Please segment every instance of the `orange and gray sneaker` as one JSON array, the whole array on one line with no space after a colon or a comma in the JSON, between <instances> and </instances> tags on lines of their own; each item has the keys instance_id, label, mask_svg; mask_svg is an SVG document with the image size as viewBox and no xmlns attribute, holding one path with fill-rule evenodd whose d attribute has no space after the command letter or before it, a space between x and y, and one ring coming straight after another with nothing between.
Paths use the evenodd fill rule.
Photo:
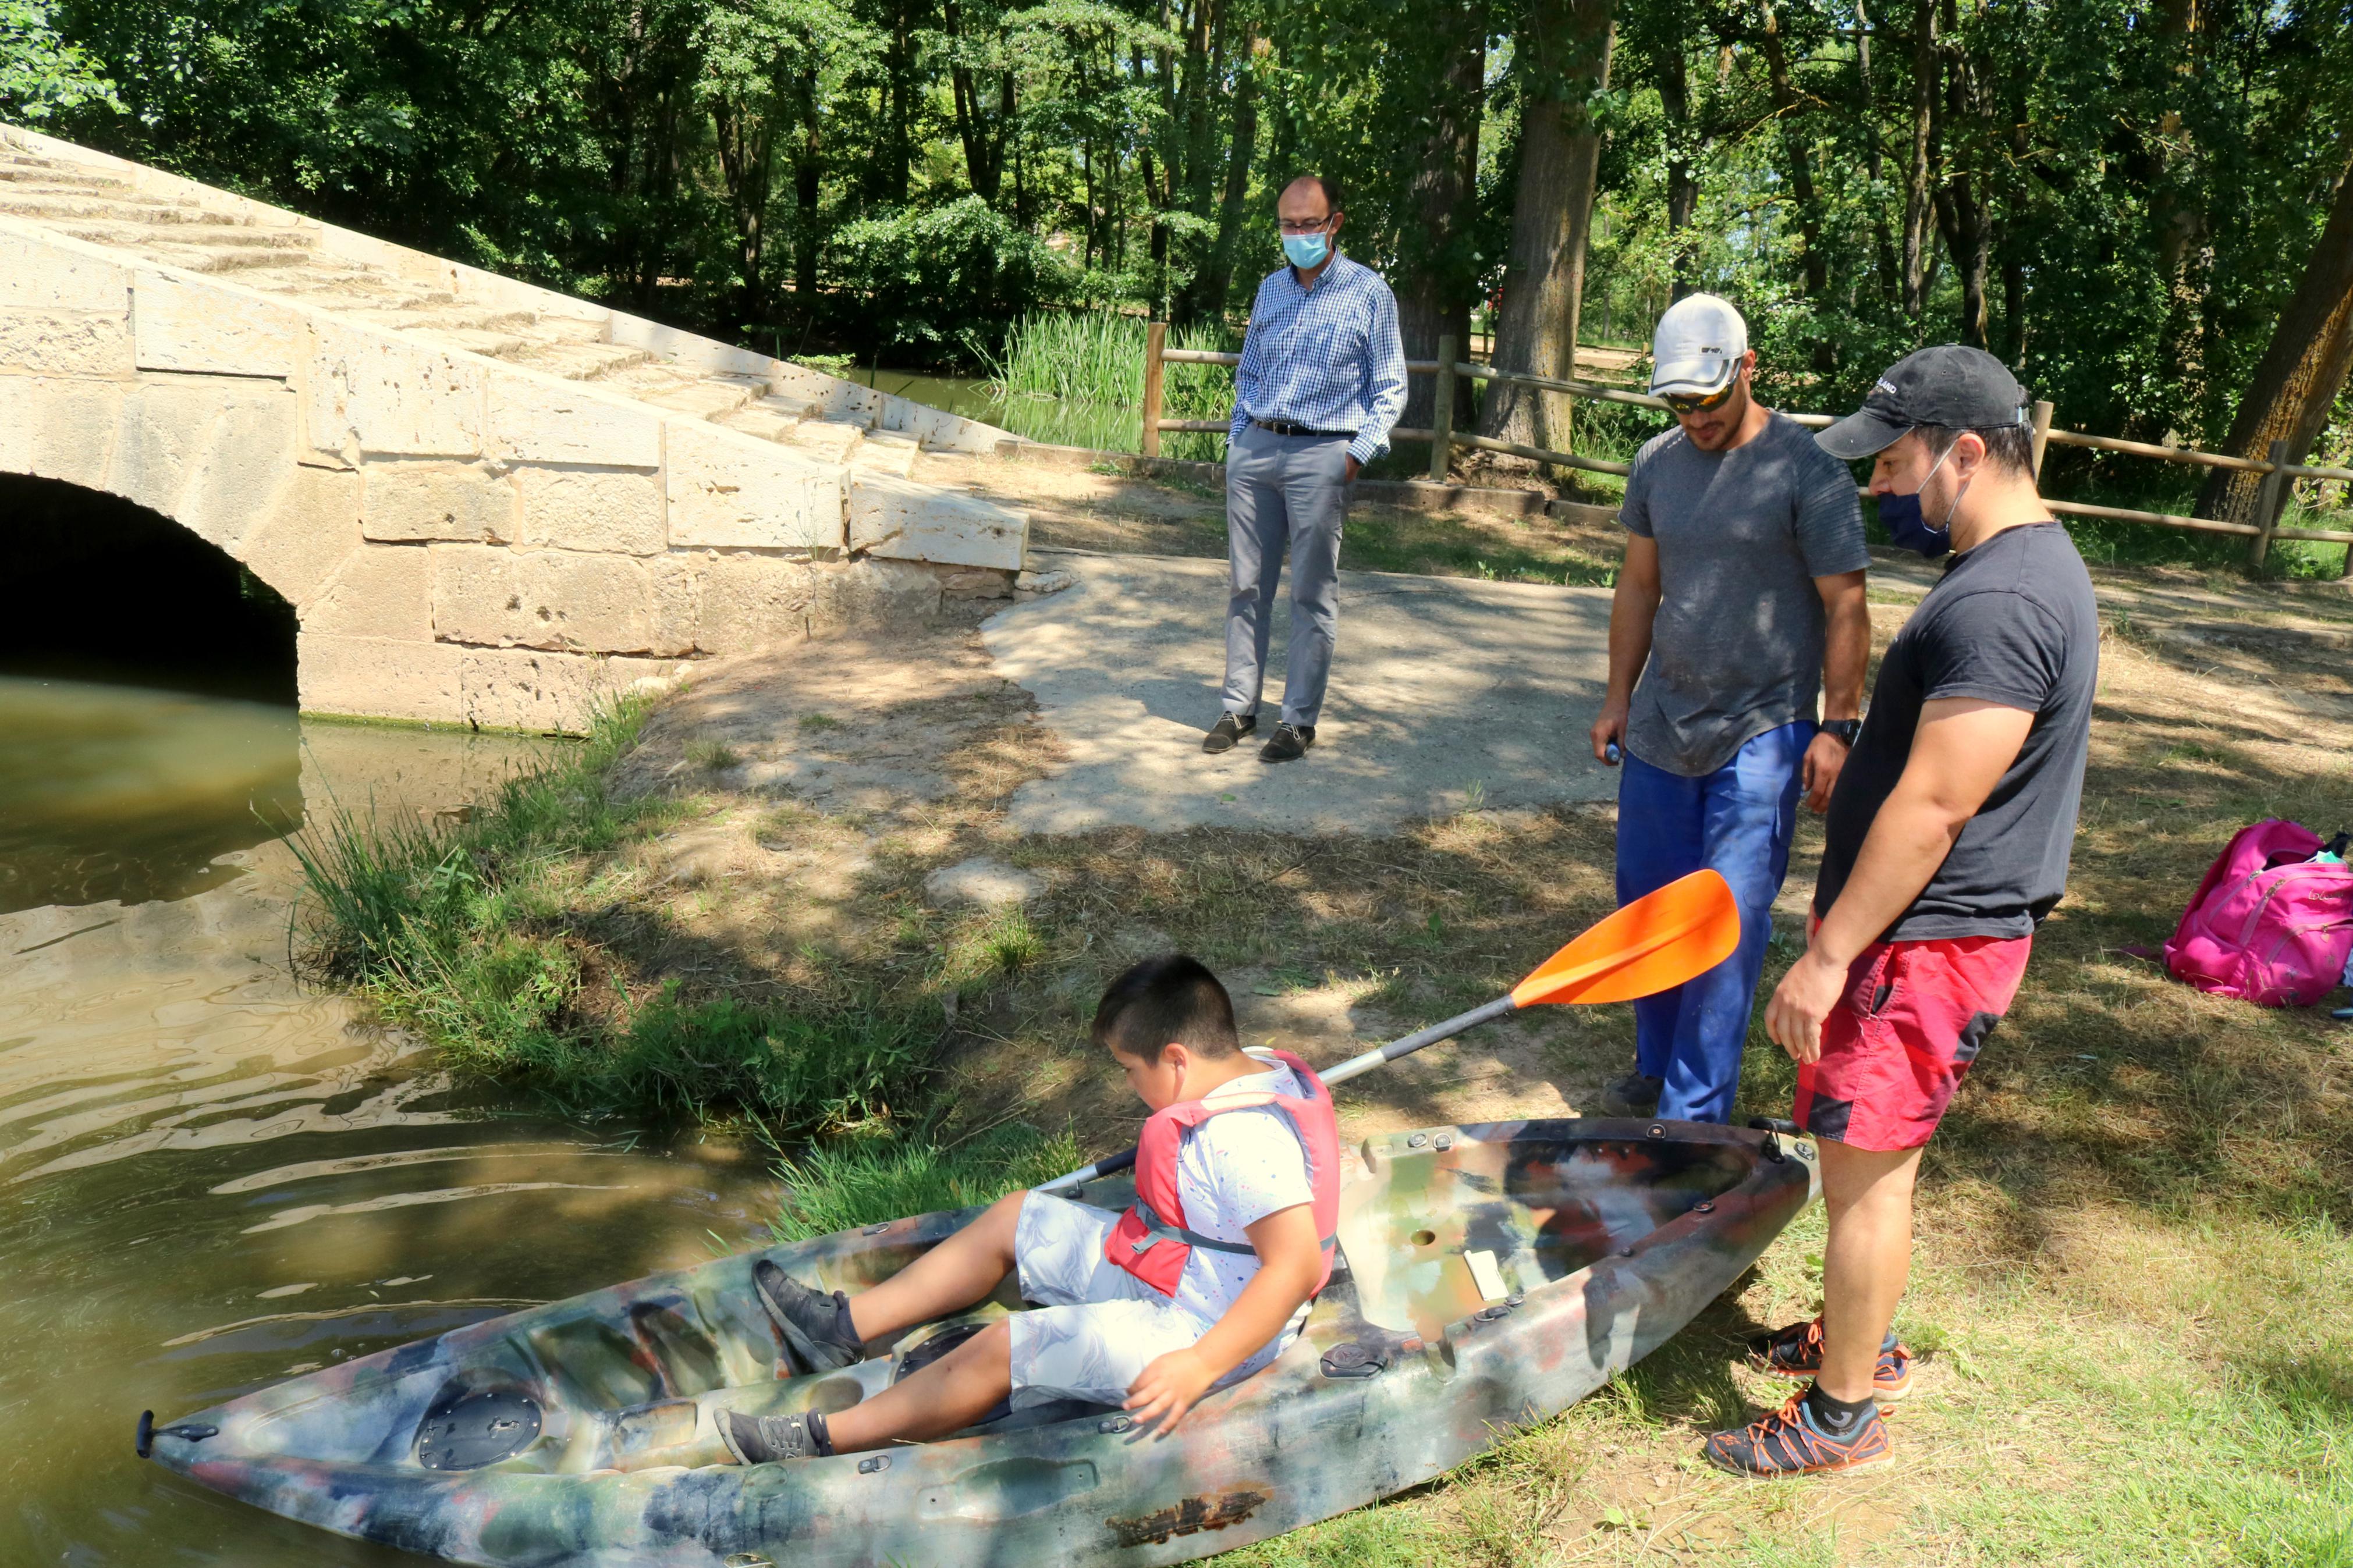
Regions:
<instances>
[{"instance_id":1,"label":"orange and gray sneaker","mask_svg":"<svg viewBox=\"0 0 2353 1568\"><path fill-rule=\"evenodd\" d=\"M1751 1344L1750 1363L1759 1369L1792 1378L1811 1378L1820 1372L1824 1344L1820 1318L1790 1325ZM1881 1404L1897 1402L1911 1391L1913 1354L1891 1331L1883 1344L1874 1372L1873 1397Z\"/></svg>"},{"instance_id":2,"label":"orange and gray sneaker","mask_svg":"<svg viewBox=\"0 0 2353 1568\"><path fill-rule=\"evenodd\" d=\"M1885 1425L1875 1405L1866 1405L1843 1436L1831 1435L1816 1418L1810 1404L1810 1391L1793 1396L1778 1411L1743 1427L1715 1433L1706 1439L1702 1454L1712 1465L1736 1475L1761 1479L1852 1469L1883 1462L1891 1457L1891 1446Z\"/></svg>"}]
</instances>

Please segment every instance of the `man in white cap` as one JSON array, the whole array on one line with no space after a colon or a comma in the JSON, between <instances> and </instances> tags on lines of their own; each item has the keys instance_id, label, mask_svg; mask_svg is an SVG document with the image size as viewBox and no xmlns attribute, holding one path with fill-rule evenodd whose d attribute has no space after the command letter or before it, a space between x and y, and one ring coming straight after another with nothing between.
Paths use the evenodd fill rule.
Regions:
<instances>
[{"instance_id":1,"label":"man in white cap","mask_svg":"<svg viewBox=\"0 0 2353 1568\"><path fill-rule=\"evenodd\" d=\"M1853 479L1793 420L1767 409L1751 395L1755 361L1739 312L1722 298L1696 293L1673 303L1655 329L1651 390L1671 408L1678 426L1647 442L1635 459L1620 515L1630 535L1611 610L1608 693L1589 735L1596 758L1621 765L1616 888L1623 904L1703 867L1723 873L1743 908L1742 942L1731 959L1676 989L1636 1002L1636 1068L1603 1091L1608 1113L1728 1122L1777 898L1786 873L1799 795L1822 812L1856 732L1871 631L1863 590L1867 554Z\"/></svg>"}]
</instances>

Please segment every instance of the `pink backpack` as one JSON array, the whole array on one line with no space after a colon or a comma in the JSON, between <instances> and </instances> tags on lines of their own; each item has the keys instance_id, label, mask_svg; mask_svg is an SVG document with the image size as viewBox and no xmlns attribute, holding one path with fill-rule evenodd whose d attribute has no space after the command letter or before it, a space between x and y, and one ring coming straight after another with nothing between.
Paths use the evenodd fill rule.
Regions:
<instances>
[{"instance_id":1,"label":"pink backpack","mask_svg":"<svg viewBox=\"0 0 2353 1568\"><path fill-rule=\"evenodd\" d=\"M2269 1006L2314 1005L2337 984L2353 949L2353 867L2313 858L2323 846L2319 837L2298 823L2269 818L2239 831L2210 868L2164 950L2167 966L2176 977L2202 990Z\"/></svg>"}]
</instances>

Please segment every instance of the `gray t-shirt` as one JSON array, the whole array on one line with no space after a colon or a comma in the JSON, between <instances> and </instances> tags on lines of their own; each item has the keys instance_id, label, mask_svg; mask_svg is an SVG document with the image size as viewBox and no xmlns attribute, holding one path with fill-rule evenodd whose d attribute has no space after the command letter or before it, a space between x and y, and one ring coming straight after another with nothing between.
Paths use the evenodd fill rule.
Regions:
<instances>
[{"instance_id":1,"label":"gray t-shirt","mask_svg":"<svg viewBox=\"0 0 2353 1568\"><path fill-rule=\"evenodd\" d=\"M1646 443L1634 461L1620 518L1630 532L1657 542L1662 591L1649 660L1634 692L1625 741L1628 751L1651 765L1685 776L1699 777L1724 766L1753 737L1817 713L1827 618L1815 579L1865 569L1868 556L1854 483L1844 465L1819 448L1807 428L1776 413L1757 437L1728 452L1703 453L1677 427Z\"/></svg>"}]
</instances>

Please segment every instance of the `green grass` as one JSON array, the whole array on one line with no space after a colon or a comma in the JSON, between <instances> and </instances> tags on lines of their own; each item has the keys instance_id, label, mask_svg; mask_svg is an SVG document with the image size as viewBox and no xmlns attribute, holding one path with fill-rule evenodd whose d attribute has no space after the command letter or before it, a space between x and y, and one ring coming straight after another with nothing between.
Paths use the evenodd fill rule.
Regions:
<instances>
[{"instance_id":1,"label":"green grass","mask_svg":"<svg viewBox=\"0 0 2353 1568\"><path fill-rule=\"evenodd\" d=\"M997 423L1029 439L1130 452L1139 450L1146 322L1140 317L1107 312L1040 311L1023 316L1009 331L1003 353L988 363L1003 407ZM1232 371L1219 365L1169 364L1164 381L1164 417L1196 419L1222 418L1230 409L1233 394ZM1168 336L1171 348L1234 353L1240 341L1231 329L1212 323L1178 329ZM1186 434L1166 436L1162 454L1181 459L1222 460L1223 438L1215 434Z\"/></svg>"},{"instance_id":2,"label":"green grass","mask_svg":"<svg viewBox=\"0 0 2353 1568\"><path fill-rule=\"evenodd\" d=\"M781 1161L776 1171L787 1192L771 1228L779 1242L790 1242L913 1215L977 1206L1008 1192L1036 1186L1088 1163L1070 1131L1050 1136L1018 1123L991 1130L960 1144L944 1146L926 1137L877 1135L843 1137Z\"/></svg>"},{"instance_id":3,"label":"green grass","mask_svg":"<svg viewBox=\"0 0 2353 1568\"><path fill-rule=\"evenodd\" d=\"M939 1014L927 1004L883 1005L866 996L802 1007L683 992L675 977L627 982L617 956L581 933L636 878L611 852L663 826L676 809L648 798L620 798L607 787L613 768L635 742L645 709L628 703L599 715L586 742L503 782L494 799L466 823L447 828L377 821L342 812L316 822L292 841L306 878L310 965L364 994L388 1020L417 1032L459 1078L503 1081L543 1093L571 1113L645 1112L706 1117L744 1112L776 1131L805 1131L855 1122L905 1097L924 1078Z\"/></svg>"},{"instance_id":4,"label":"green grass","mask_svg":"<svg viewBox=\"0 0 2353 1568\"><path fill-rule=\"evenodd\" d=\"M706 739L690 742L685 749L685 757L690 763L708 771L718 772L736 766L743 760L734 750L723 742Z\"/></svg>"}]
</instances>

